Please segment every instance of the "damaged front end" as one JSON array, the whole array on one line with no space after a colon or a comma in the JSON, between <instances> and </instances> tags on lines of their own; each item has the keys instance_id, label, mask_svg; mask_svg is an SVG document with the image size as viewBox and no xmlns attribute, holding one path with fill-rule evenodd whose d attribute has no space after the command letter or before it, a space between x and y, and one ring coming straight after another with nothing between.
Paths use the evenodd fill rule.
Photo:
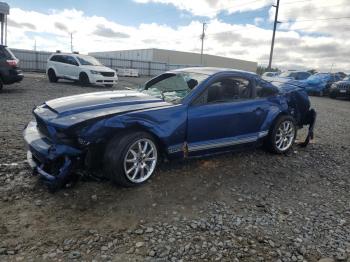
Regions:
<instances>
[{"instance_id":1,"label":"damaged front end","mask_svg":"<svg viewBox=\"0 0 350 262\"><path fill-rule=\"evenodd\" d=\"M28 124L23 133L26 142L28 146L27 159L28 163L33 169L33 174L39 175L43 182L53 191L62 187L69 181L71 173L75 168L81 165L83 153L81 149L64 144L60 144L44 134L40 130L40 125L35 121L33 121Z\"/></svg>"}]
</instances>

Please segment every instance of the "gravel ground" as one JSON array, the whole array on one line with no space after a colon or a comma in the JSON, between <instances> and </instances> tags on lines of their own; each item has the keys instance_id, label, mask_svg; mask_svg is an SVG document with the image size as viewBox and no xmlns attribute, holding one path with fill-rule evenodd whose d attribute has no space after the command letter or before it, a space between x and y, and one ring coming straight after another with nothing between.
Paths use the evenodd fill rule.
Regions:
<instances>
[{"instance_id":1,"label":"gravel ground","mask_svg":"<svg viewBox=\"0 0 350 262\"><path fill-rule=\"evenodd\" d=\"M114 187L108 180L100 182L89 180L80 181L73 187L51 194L33 177L25 162L26 152L21 132L24 126L31 118L31 109L45 100L67 95L105 89L100 87L82 87L69 83L49 84L42 75L27 75L22 83L6 87L0 95L0 143L0 261L231 261L317 261L322 258L329 258L322 261L350 261L350 123L349 119L350 107L349 101L312 97L311 102L318 112L315 141L306 148L295 146L292 152L285 156L272 155L261 149L207 158L173 162L161 164L152 180L144 186L130 189ZM115 89L133 86L144 79L124 78ZM298 135L305 135L304 129Z\"/></svg>"}]
</instances>

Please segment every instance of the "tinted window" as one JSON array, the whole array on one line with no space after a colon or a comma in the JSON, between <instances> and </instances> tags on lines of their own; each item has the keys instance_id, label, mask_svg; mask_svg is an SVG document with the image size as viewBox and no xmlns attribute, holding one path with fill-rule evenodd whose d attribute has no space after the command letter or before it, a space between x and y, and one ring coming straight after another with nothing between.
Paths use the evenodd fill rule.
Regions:
<instances>
[{"instance_id":1,"label":"tinted window","mask_svg":"<svg viewBox=\"0 0 350 262\"><path fill-rule=\"evenodd\" d=\"M65 61L64 62L68 64L74 65L78 65L78 64L74 57L70 56L65 56Z\"/></svg>"},{"instance_id":2,"label":"tinted window","mask_svg":"<svg viewBox=\"0 0 350 262\"><path fill-rule=\"evenodd\" d=\"M297 75L296 79L299 80L303 80L308 78L311 74L310 74L306 72L299 72Z\"/></svg>"},{"instance_id":3,"label":"tinted window","mask_svg":"<svg viewBox=\"0 0 350 262\"><path fill-rule=\"evenodd\" d=\"M8 60L16 59L14 55L12 54L10 50L9 50L5 47L1 47L0 50L0 56L1 58L10 59Z\"/></svg>"},{"instance_id":4,"label":"tinted window","mask_svg":"<svg viewBox=\"0 0 350 262\"><path fill-rule=\"evenodd\" d=\"M61 59L59 58L62 56L56 55L55 55L51 57L50 61L60 62Z\"/></svg>"},{"instance_id":5,"label":"tinted window","mask_svg":"<svg viewBox=\"0 0 350 262\"><path fill-rule=\"evenodd\" d=\"M236 78L232 77L230 78L224 78L217 81L211 84L201 96L197 100L196 98L195 104L210 103L218 103L223 102L238 101L247 99L251 98L251 86L249 81L245 79L241 78Z\"/></svg>"}]
</instances>

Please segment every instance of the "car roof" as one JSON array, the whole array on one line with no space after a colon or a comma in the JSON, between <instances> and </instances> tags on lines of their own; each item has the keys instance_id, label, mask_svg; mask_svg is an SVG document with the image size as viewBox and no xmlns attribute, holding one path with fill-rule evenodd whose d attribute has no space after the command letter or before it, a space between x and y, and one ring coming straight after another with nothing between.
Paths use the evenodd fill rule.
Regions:
<instances>
[{"instance_id":1,"label":"car roof","mask_svg":"<svg viewBox=\"0 0 350 262\"><path fill-rule=\"evenodd\" d=\"M88 55L76 53L68 53L58 52L54 52L56 53L52 53L51 56L56 55L62 55L77 56L88 56Z\"/></svg>"},{"instance_id":2,"label":"car roof","mask_svg":"<svg viewBox=\"0 0 350 262\"><path fill-rule=\"evenodd\" d=\"M232 72L248 74L253 76L257 76L257 74L252 72L241 70L233 69L229 68L211 67L191 67L187 68L184 68L167 71L170 72L187 72L204 74L211 75L218 73L227 72Z\"/></svg>"}]
</instances>

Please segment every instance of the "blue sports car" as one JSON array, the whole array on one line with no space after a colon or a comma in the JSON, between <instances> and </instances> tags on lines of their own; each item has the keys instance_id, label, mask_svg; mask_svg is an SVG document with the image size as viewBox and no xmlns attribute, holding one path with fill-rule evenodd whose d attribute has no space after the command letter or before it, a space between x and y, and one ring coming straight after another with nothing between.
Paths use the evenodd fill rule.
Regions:
<instances>
[{"instance_id":1,"label":"blue sports car","mask_svg":"<svg viewBox=\"0 0 350 262\"><path fill-rule=\"evenodd\" d=\"M106 177L123 186L131 186L138 185L146 181L153 175L157 165L162 158L172 159L202 156L246 148L253 148L264 144L270 151L281 154L290 150L295 140L298 128L309 125L309 133L304 145L311 139L316 113L310 106L310 101L304 90L288 83L269 83L253 73L228 69L199 67L175 70L164 73L150 80L138 91L111 91L83 94L51 100L35 108L33 112L35 119L28 124L24 131L24 137L29 149L27 154L28 162L53 191L64 185L70 178L76 169L103 169Z\"/></svg>"}]
</instances>

